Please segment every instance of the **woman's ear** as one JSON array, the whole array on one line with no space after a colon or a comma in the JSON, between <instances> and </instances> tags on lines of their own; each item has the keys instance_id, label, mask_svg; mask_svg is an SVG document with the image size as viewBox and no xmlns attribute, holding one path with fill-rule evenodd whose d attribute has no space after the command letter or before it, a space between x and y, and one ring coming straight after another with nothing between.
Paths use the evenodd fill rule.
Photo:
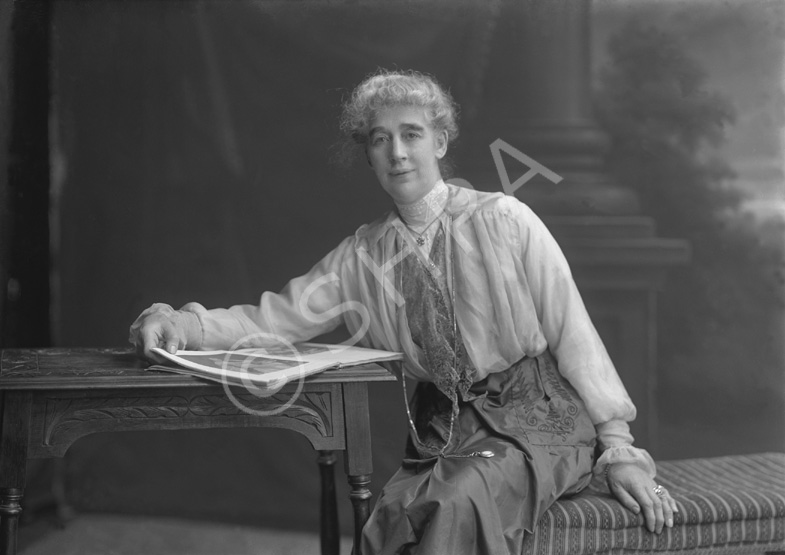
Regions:
<instances>
[{"instance_id":1,"label":"woman's ear","mask_svg":"<svg viewBox=\"0 0 785 555\"><path fill-rule=\"evenodd\" d=\"M444 157L447 151L448 143L448 134L447 130L441 130L436 137L436 143L437 147L436 152L437 159L440 159Z\"/></svg>"}]
</instances>

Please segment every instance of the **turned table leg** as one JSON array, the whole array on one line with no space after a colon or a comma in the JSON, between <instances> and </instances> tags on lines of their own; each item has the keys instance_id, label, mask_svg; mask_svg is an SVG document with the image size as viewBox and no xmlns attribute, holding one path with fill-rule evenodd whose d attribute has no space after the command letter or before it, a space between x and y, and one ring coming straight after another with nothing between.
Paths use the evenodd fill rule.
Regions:
<instances>
[{"instance_id":1,"label":"turned table leg","mask_svg":"<svg viewBox=\"0 0 785 555\"><path fill-rule=\"evenodd\" d=\"M370 515L370 500L372 496L371 492L368 488L370 481L370 475L350 475L348 478L351 490L349 495L354 508L354 526L355 530L354 543L354 555L360 555L360 542L362 530Z\"/></svg>"},{"instance_id":2,"label":"turned table leg","mask_svg":"<svg viewBox=\"0 0 785 555\"><path fill-rule=\"evenodd\" d=\"M370 425L367 384L356 382L343 384L344 398L344 409L346 432L346 446L345 469L351 489L350 498L354 507L354 555L361 555L360 541L362 534L362 530L370 515L370 505L371 493L368 487L372 470Z\"/></svg>"},{"instance_id":3,"label":"turned table leg","mask_svg":"<svg viewBox=\"0 0 785 555\"><path fill-rule=\"evenodd\" d=\"M27 459L32 395L28 392L4 392L3 397L2 435L0 439L0 555L16 555L18 519L21 512L21 501L25 484L25 475Z\"/></svg>"},{"instance_id":4,"label":"turned table leg","mask_svg":"<svg viewBox=\"0 0 785 555\"><path fill-rule=\"evenodd\" d=\"M320 451L318 461L320 468L321 480L320 533L321 555L339 555L340 543L334 470L336 457L333 451Z\"/></svg>"},{"instance_id":5,"label":"turned table leg","mask_svg":"<svg viewBox=\"0 0 785 555\"><path fill-rule=\"evenodd\" d=\"M15 555L17 551L17 536L19 516L22 510L20 502L23 496L23 490L15 488L3 488L0 492L0 553L3 555Z\"/></svg>"}]
</instances>

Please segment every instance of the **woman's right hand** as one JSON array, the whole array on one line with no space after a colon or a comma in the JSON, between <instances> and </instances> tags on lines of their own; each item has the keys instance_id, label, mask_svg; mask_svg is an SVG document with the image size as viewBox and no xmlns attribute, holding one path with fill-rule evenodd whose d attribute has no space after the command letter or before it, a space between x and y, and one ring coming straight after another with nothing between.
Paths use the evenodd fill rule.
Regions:
<instances>
[{"instance_id":1,"label":"woman's right hand","mask_svg":"<svg viewBox=\"0 0 785 555\"><path fill-rule=\"evenodd\" d=\"M660 534L664 527L672 528L674 524L673 516L674 512L678 512L678 507L668 491L653 480L645 470L633 463L622 463L618 462L610 465L607 474L607 481L610 490L625 507L635 514L642 513L646 526L650 532Z\"/></svg>"},{"instance_id":2,"label":"woman's right hand","mask_svg":"<svg viewBox=\"0 0 785 555\"><path fill-rule=\"evenodd\" d=\"M183 313L175 310L169 305L164 303L155 303L142 312L130 327L129 340L135 346L138 356L160 364L164 360L150 350L155 347L159 347L173 353L179 349L184 349L188 342L188 326L184 319L188 317Z\"/></svg>"}]
</instances>

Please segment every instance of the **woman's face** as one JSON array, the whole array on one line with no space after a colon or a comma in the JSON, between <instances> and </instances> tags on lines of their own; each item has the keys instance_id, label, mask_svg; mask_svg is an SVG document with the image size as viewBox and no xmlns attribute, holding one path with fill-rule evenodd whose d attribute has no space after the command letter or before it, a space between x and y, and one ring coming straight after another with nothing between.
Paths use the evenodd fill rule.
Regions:
<instances>
[{"instance_id":1,"label":"woman's face","mask_svg":"<svg viewBox=\"0 0 785 555\"><path fill-rule=\"evenodd\" d=\"M428 193L441 178L438 162L445 154L447 149L447 131L436 132L428 121L424 109L413 106L394 106L381 110L371 123L367 151L369 161L382 187L399 204L409 204L419 200Z\"/></svg>"}]
</instances>

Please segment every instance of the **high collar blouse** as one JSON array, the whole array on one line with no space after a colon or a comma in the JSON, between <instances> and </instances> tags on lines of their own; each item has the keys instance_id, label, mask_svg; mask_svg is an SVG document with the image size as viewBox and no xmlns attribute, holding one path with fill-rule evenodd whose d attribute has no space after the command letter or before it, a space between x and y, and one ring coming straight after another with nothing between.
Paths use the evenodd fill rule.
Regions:
<instances>
[{"instance_id":1,"label":"high collar blouse","mask_svg":"<svg viewBox=\"0 0 785 555\"><path fill-rule=\"evenodd\" d=\"M448 191L444 208L438 216L448 237L448 285L454 299L456 320L470 357L477 370L477 380L506 369L525 356L537 356L549 348L557 360L559 371L578 391L594 424L635 419L635 409L586 311L561 250L541 220L527 206L508 194L488 193L446 184ZM196 313L202 326L202 349L228 349L241 337L279 337L292 342L305 341L345 324L352 335L351 344L405 353L404 372L413 379L429 381L429 373L419 347L412 341L395 268L409 251L417 249L415 238L395 210L378 220L363 226L333 249L306 274L291 280L280 293L264 292L258 305L239 305L226 309L207 310L193 302L187 309Z\"/></svg>"}]
</instances>

